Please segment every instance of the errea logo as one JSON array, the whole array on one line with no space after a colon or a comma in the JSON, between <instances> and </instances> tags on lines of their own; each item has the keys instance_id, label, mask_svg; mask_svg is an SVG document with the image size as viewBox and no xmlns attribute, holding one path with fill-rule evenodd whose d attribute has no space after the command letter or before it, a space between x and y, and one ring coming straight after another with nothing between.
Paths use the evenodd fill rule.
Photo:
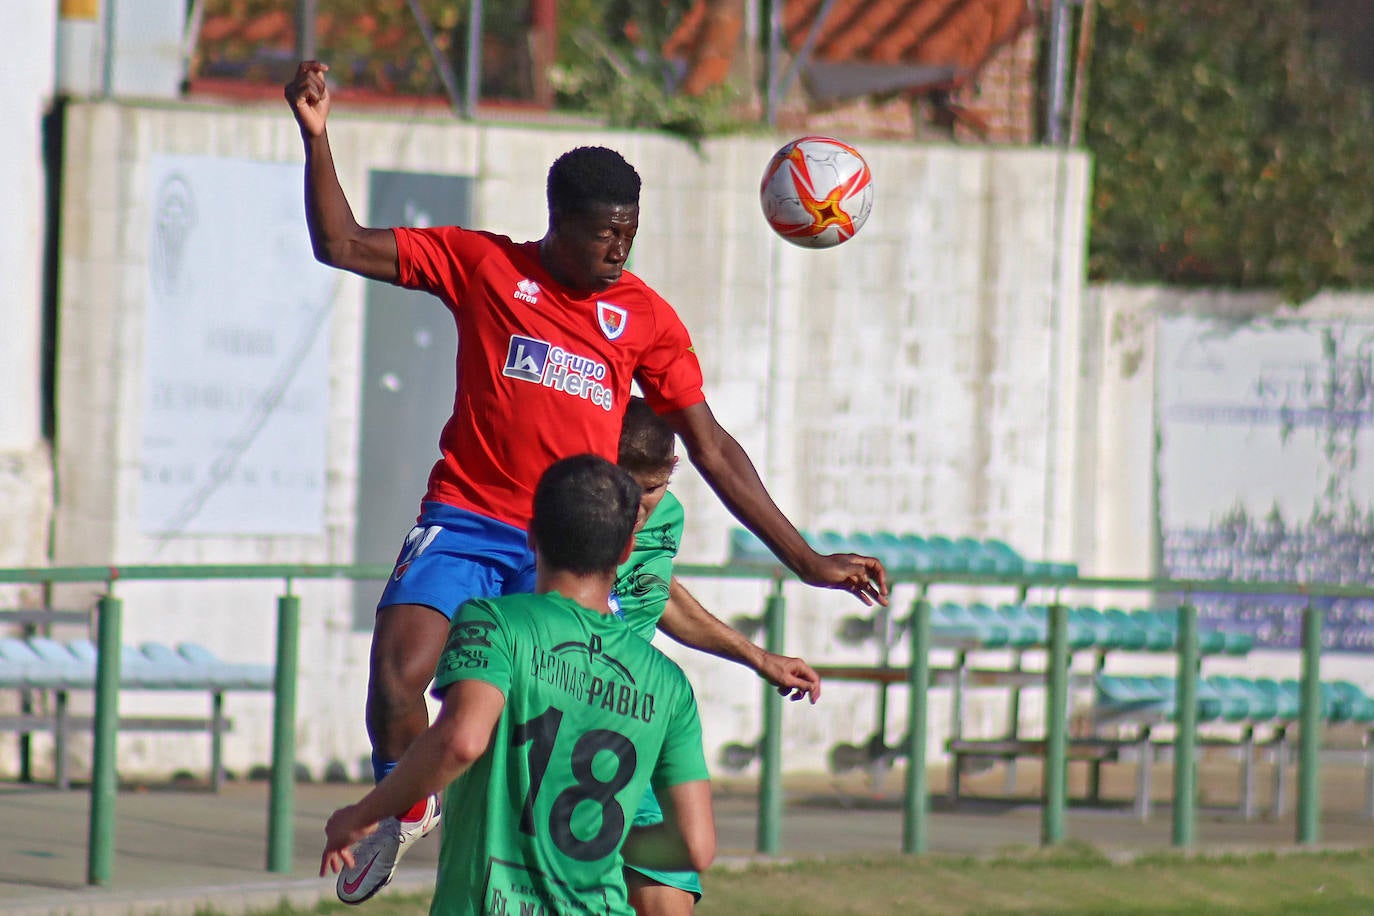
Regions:
<instances>
[{"instance_id":1,"label":"errea logo","mask_svg":"<svg viewBox=\"0 0 1374 916\"><path fill-rule=\"evenodd\" d=\"M512 334L508 347L508 353L502 372L504 376L541 385L571 396L584 399L608 411L613 409L613 391L603 383L608 373L607 366L597 360L571 353L549 342Z\"/></svg>"},{"instance_id":2,"label":"errea logo","mask_svg":"<svg viewBox=\"0 0 1374 916\"><path fill-rule=\"evenodd\" d=\"M540 292L540 287L536 282L528 278L523 278L517 283L517 287L513 294L514 298L530 304L537 304L537 298Z\"/></svg>"}]
</instances>

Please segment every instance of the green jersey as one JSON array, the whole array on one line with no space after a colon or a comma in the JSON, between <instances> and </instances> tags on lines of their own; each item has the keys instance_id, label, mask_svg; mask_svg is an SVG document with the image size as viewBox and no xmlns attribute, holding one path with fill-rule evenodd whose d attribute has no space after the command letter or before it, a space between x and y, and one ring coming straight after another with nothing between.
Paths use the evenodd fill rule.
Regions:
<instances>
[{"instance_id":1,"label":"green jersey","mask_svg":"<svg viewBox=\"0 0 1374 916\"><path fill-rule=\"evenodd\" d=\"M667 492L635 537L633 550L628 560L618 568L614 591L620 612L633 630L647 640L652 639L668 599L673 562L680 547L684 525L684 512L681 503L671 492Z\"/></svg>"},{"instance_id":2,"label":"green jersey","mask_svg":"<svg viewBox=\"0 0 1374 916\"><path fill-rule=\"evenodd\" d=\"M565 914L629 914L620 851L639 801L650 784L659 789L708 777L694 695L683 671L612 615L593 612L555 593L469 600L456 613L436 673L434 691L439 696L458 680L477 679L501 689L507 701L486 753L446 790L440 863L431 913L437 916L561 916Z\"/></svg>"}]
</instances>

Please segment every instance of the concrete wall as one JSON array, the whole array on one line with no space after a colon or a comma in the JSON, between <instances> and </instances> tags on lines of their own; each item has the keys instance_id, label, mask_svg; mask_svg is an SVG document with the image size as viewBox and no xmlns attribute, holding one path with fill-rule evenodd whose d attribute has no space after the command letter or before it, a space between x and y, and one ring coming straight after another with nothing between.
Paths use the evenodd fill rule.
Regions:
<instances>
[{"instance_id":1,"label":"concrete wall","mask_svg":"<svg viewBox=\"0 0 1374 916\"><path fill-rule=\"evenodd\" d=\"M0 452L0 566L41 565L46 559L52 496L51 457L41 431L42 276L46 200L43 161L43 115L52 97L56 10L54 4L22 4L7 13L5 29L0 30L0 59L5 59L5 79L0 80L0 111L5 113L6 128L0 132L0 161L6 164L0 176L0 199L5 200L5 215L0 220L0 275L5 278L0 294ZM5 601L30 600L33 596L28 589L0 589Z\"/></svg>"},{"instance_id":2,"label":"concrete wall","mask_svg":"<svg viewBox=\"0 0 1374 916\"><path fill-rule=\"evenodd\" d=\"M759 216L756 181L778 138L731 138L708 142L700 153L671 138L640 134L357 118L337 103L330 131L341 180L357 212L365 212L369 168L476 175L475 222L521 240L544 230L543 176L553 157L576 144L601 143L620 149L645 177L643 216L631 266L676 305L695 339L713 409L753 457L780 504L800 527L908 530L1003 537L1029 554L1069 555L1080 538L1074 483L1081 458L1076 415L1082 372L1082 265L1087 167L1083 157L1038 151L865 143L878 188L873 216L857 239L829 253L800 250L774 239ZM147 163L160 153L299 163L299 136L287 111L90 104L73 105L68 114L62 247L61 348L59 355L55 563L349 562L356 495L362 281L341 276L332 321L326 531L320 536L264 537L181 536L158 542L138 530L142 364L150 210ZM299 756L314 769L338 758L354 772L368 749L361 721L369 635L350 627L350 591L342 584L298 582L304 605ZM127 641L195 639L236 660L271 659L277 583L121 584ZM749 672L669 646L698 686L710 755L725 741L752 740L758 732L758 683ZM788 711L789 766L819 770L831 743L865 738L873 727L871 691L836 685L817 708ZM844 595L790 589L787 651L821 661L870 659L872 649L842 647L833 636L838 619L862 608ZM732 519L689 467L674 484L690 513L683 560L722 561ZM261 697L230 699L239 726L227 749L231 769L266 762L270 753L270 705ZM128 772L204 765L204 753L184 738L123 737L121 765ZM753 584L696 581L693 589L723 617L759 611L764 591ZM196 699L129 696L129 709L199 709ZM71 588L66 597L88 600L95 587Z\"/></svg>"}]
</instances>

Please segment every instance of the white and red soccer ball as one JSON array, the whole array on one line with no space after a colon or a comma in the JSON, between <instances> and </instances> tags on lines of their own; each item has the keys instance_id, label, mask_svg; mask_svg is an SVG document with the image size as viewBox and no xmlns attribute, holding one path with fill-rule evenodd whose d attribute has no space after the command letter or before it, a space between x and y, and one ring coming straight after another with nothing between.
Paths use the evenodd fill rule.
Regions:
<instances>
[{"instance_id":1,"label":"white and red soccer ball","mask_svg":"<svg viewBox=\"0 0 1374 916\"><path fill-rule=\"evenodd\" d=\"M776 233L793 244L810 248L830 248L852 238L865 223L871 210L874 193L871 172L865 160L854 147L833 138L818 136L806 136L791 141L778 150L769 162L761 183L760 196L765 219Z\"/></svg>"}]
</instances>

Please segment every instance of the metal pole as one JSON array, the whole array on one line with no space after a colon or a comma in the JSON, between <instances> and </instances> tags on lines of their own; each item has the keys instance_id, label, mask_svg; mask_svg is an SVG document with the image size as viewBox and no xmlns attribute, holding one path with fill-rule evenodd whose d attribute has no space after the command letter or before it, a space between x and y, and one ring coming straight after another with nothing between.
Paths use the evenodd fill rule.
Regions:
<instances>
[{"instance_id":1,"label":"metal pole","mask_svg":"<svg viewBox=\"0 0 1374 916\"><path fill-rule=\"evenodd\" d=\"M1068 645L1068 609L1057 598L1049 610L1049 651L1046 696L1046 733L1041 841L1043 846L1056 844L1064 840L1067 787L1067 722L1069 650Z\"/></svg>"},{"instance_id":2,"label":"metal pole","mask_svg":"<svg viewBox=\"0 0 1374 916\"><path fill-rule=\"evenodd\" d=\"M88 846L88 885L109 885L112 876L115 839L115 808L117 789L116 750L119 713L118 709L121 653L122 601L107 592L98 600L98 652L96 666L95 719Z\"/></svg>"},{"instance_id":3,"label":"metal pole","mask_svg":"<svg viewBox=\"0 0 1374 916\"><path fill-rule=\"evenodd\" d=\"M1068 63L1071 25L1069 11L1069 0L1052 0L1049 49L1050 89L1046 117L1046 139L1048 144L1057 146L1063 143L1064 119L1066 102Z\"/></svg>"},{"instance_id":4,"label":"metal pole","mask_svg":"<svg viewBox=\"0 0 1374 916\"><path fill-rule=\"evenodd\" d=\"M483 0L470 0L470 12L467 42L467 53L465 83L465 92L463 101L465 117L470 120L475 119L478 99L480 95L481 64L482 60Z\"/></svg>"},{"instance_id":5,"label":"metal pole","mask_svg":"<svg viewBox=\"0 0 1374 916\"><path fill-rule=\"evenodd\" d=\"M929 684L930 618L930 606L926 596L927 587L923 584L912 606L910 626L910 663L908 673L909 706L908 711L907 760L902 848L904 853L919 854L928 851L929 801L927 779L927 717Z\"/></svg>"},{"instance_id":6,"label":"metal pole","mask_svg":"<svg viewBox=\"0 0 1374 916\"><path fill-rule=\"evenodd\" d=\"M298 60L315 60L317 55L315 26L317 18L317 0L296 0L295 14L296 40L296 56Z\"/></svg>"},{"instance_id":7,"label":"metal pole","mask_svg":"<svg viewBox=\"0 0 1374 916\"><path fill-rule=\"evenodd\" d=\"M757 839L757 851L767 854L777 854L780 850L780 832L782 816L781 762L782 750L781 722L783 699L770 684L765 682L763 689L763 728L760 751L760 804ZM765 607L765 648L770 652L781 654L784 647L785 603L782 577L776 577Z\"/></svg>"},{"instance_id":8,"label":"metal pole","mask_svg":"<svg viewBox=\"0 0 1374 916\"><path fill-rule=\"evenodd\" d=\"M777 110L781 102L778 93L781 77L780 71L783 24L783 0L769 0L769 23L767 69L766 120L770 127L776 126Z\"/></svg>"},{"instance_id":9,"label":"metal pole","mask_svg":"<svg viewBox=\"0 0 1374 916\"><path fill-rule=\"evenodd\" d=\"M1297 842L1301 844L1314 844L1319 841L1320 825L1320 743L1322 723L1320 672L1320 661L1323 612L1310 601L1303 612L1302 627L1302 655L1298 782Z\"/></svg>"},{"instance_id":10,"label":"metal pole","mask_svg":"<svg viewBox=\"0 0 1374 916\"><path fill-rule=\"evenodd\" d=\"M101 85L100 98L108 99L113 95L114 54L116 31L115 25L117 0L101 0L102 19L101 77Z\"/></svg>"},{"instance_id":11,"label":"metal pole","mask_svg":"<svg viewBox=\"0 0 1374 916\"><path fill-rule=\"evenodd\" d=\"M410 10L428 50L435 64L438 75L456 116L471 116L458 93L456 79L448 58L438 47L432 26L417 0L408 0Z\"/></svg>"},{"instance_id":12,"label":"metal pole","mask_svg":"<svg viewBox=\"0 0 1374 916\"><path fill-rule=\"evenodd\" d=\"M1197 609L1188 602L1178 608L1178 655L1176 681L1176 699L1173 786L1174 784L1172 842L1177 847L1192 847L1195 837L1197 780L1196 748L1198 715L1197 702L1197 684L1199 668Z\"/></svg>"},{"instance_id":13,"label":"metal pole","mask_svg":"<svg viewBox=\"0 0 1374 916\"><path fill-rule=\"evenodd\" d=\"M278 598L277 644L274 689L273 755L269 805L269 826L267 868L271 872L287 874L291 871L293 844L293 830L296 702L300 606L298 597L290 593L291 584L288 580L287 593Z\"/></svg>"}]
</instances>

